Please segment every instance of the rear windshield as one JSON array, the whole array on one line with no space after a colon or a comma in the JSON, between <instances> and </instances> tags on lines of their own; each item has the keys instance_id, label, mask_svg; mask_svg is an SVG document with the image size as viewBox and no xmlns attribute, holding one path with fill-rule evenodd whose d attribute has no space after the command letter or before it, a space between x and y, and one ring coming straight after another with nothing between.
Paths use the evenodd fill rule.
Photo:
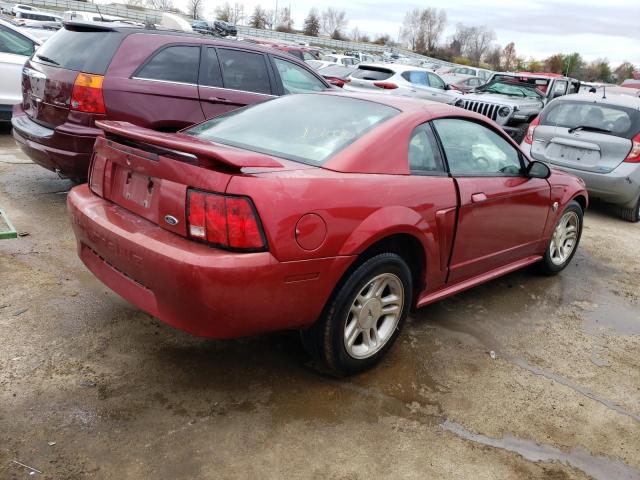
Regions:
<instances>
[{"instance_id":1,"label":"rear windshield","mask_svg":"<svg viewBox=\"0 0 640 480\"><path fill-rule=\"evenodd\" d=\"M57 32L40 47L34 56L33 61L71 70L100 75L104 75L109 64L125 35L119 32L90 30L86 31L77 31L64 28Z\"/></svg>"},{"instance_id":2,"label":"rear windshield","mask_svg":"<svg viewBox=\"0 0 640 480\"><path fill-rule=\"evenodd\" d=\"M352 78L375 81L379 81L388 79L394 75L393 71L385 68L369 66L359 66L357 70L356 69L352 75L351 74Z\"/></svg>"},{"instance_id":3,"label":"rear windshield","mask_svg":"<svg viewBox=\"0 0 640 480\"><path fill-rule=\"evenodd\" d=\"M640 111L620 106L595 104L591 102L563 101L555 103L551 103L541 116L540 124L567 128L584 127L598 128L598 132L631 139L640 132Z\"/></svg>"},{"instance_id":4,"label":"rear windshield","mask_svg":"<svg viewBox=\"0 0 640 480\"><path fill-rule=\"evenodd\" d=\"M186 131L187 134L211 141L314 165L322 165L332 156L384 121L400 113L397 109L377 103L343 96L333 96L313 94L300 94L283 97L237 110L198 125Z\"/></svg>"}]
</instances>

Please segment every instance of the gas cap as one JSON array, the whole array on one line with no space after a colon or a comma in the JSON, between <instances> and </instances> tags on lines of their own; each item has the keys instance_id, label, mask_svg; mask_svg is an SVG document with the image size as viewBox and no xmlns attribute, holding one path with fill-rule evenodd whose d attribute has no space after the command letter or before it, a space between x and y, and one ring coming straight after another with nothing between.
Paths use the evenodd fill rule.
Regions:
<instances>
[{"instance_id":1,"label":"gas cap","mask_svg":"<svg viewBox=\"0 0 640 480\"><path fill-rule=\"evenodd\" d=\"M295 228L295 237L298 244L302 249L309 251L319 248L325 240L327 233L327 229L325 221L319 215L310 213L302 216L298 221Z\"/></svg>"}]
</instances>

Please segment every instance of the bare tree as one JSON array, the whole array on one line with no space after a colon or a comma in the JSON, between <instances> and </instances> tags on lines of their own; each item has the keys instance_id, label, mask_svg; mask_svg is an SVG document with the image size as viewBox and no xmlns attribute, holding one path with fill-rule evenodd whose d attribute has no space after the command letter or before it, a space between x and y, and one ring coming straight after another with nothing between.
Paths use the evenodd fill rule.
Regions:
<instances>
[{"instance_id":1,"label":"bare tree","mask_svg":"<svg viewBox=\"0 0 640 480\"><path fill-rule=\"evenodd\" d=\"M505 71L513 71L515 67L516 59L516 53L515 46L514 42L510 42L510 43L506 45L502 53L502 66Z\"/></svg>"},{"instance_id":2,"label":"bare tree","mask_svg":"<svg viewBox=\"0 0 640 480\"><path fill-rule=\"evenodd\" d=\"M422 37L427 52L432 52L434 51L447 23L447 18L445 10L443 9L439 11L435 8L426 8L421 12L420 21L419 36Z\"/></svg>"},{"instance_id":3,"label":"bare tree","mask_svg":"<svg viewBox=\"0 0 640 480\"><path fill-rule=\"evenodd\" d=\"M324 35L335 36L341 36L341 32L346 28L348 22L346 19L346 12L343 10L340 11L330 7L321 12L320 18L320 30Z\"/></svg>"},{"instance_id":4,"label":"bare tree","mask_svg":"<svg viewBox=\"0 0 640 480\"><path fill-rule=\"evenodd\" d=\"M418 8L415 8L405 13L404 22L403 20L402 38L407 42L408 42L412 50L416 50L416 43L418 40L420 33L422 11Z\"/></svg>"},{"instance_id":5,"label":"bare tree","mask_svg":"<svg viewBox=\"0 0 640 480\"><path fill-rule=\"evenodd\" d=\"M147 3L150 8L167 12L175 9L174 5L172 0L147 0Z\"/></svg>"},{"instance_id":6,"label":"bare tree","mask_svg":"<svg viewBox=\"0 0 640 480\"><path fill-rule=\"evenodd\" d=\"M130 7L137 9L142 9L144 5L144 4L143 0L126 0L126 4L129 8Z\"/></svg>"},{"instance_id":7,"label":"bare tree","mask_svg":"<svg viewBox=\"0 0 640 480\"><path fill-rule=\"evenodd\" d=\"M473 62L478 63L489 49L496 36L494 31L485 26L478 26L476 27L471 27L471 35L467 47L467 55Z\"/></svg>"},{"instance_id":8,"label":"bare tree","mask_svg":"<svg viewBox=\"0 0 640 480\"><path fill-rule=\"evenodd\" d=\"M278 12L278 17L276 21L276 30L283 32L292 32L293 30L294 21L291 16L290 7L285 7Z\"/></svg>"},{"instance_id":9,"label":"bare tree","mask_svg":"<svg viewBox=\"0 0 640 480\"><path fill-rule=\"evenodd\" d=\"M188 16L194 19L200 18L202 14L202 10L204 6L204 0L189 0L187 6L187 12Z\"/></svg>"},{"instance_id":10,"label":"bare tree","mask_svg":"<svg viewBox=\"0 0 640 480\"><path fill-rule=\"evenodd\" d=\"M249 26L254 28L263 29L267 28L268 24L270 23L269 16L268 12L259 5L257 4L249 21Z\"/></svg>"},{"instance_id":11,"label":"bare tree","mask_svg":"<svg viewBox=\"0 0 640 480\"><path fill-rule=\"evenodd\" d=\"M502 53L503 51L500 45L496 45L489 48L485 56L485 61L491 66L493 70L498 71L503 70L502 65Z\"/></svg>"},{"instance_id":12,"label":"bare tree","mask_svg":"<svg viewBox=\"0 0 640 480\"><path fill-rule=\"evenodd\" d=\"M473 36L473 27L469 27L459 22L456 26L456 31L451 40L451 48L456 56L467 54L472 36Z\"/></svg>"},{"instance_id":13,"label":"bare tree","mask_svg":"<svg viewBox=\"0 0 640 480\"><path fill-rule=\"evenodd\" d=\"M229 2L224 2L226 3L218 5L215 9L215 19L227 22L232 22L233 13L233 9Z\"/></svg>"}]
</instances>

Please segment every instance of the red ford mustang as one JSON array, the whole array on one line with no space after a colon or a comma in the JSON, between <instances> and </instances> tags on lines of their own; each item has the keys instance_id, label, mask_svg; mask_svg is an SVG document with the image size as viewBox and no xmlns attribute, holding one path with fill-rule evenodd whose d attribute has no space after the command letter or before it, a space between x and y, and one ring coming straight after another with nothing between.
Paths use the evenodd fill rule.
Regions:
<instances>
[{"instance_id":1,"label":"red ford mustang","mask_svg":"<svg viewBox=\"0 0 640 480\"><path fill-rule=\"evenodd\" d=\"M200 336L228 338L284 329L301 329L304 345L315 358L340 375L365 370L382 357L394 342L410 309L420 307L535 262L549 275L560 271L569 263L578 246L587 194L581 180L527 159L510 139L486 117L450 106L391 96L351 96L331 93L288 96L226 114L177 134L160 133L121 122L100 122L106 136L97 138L88 184L73 188L67 199L81 259L100 280L133 304L170 325Z\"/></svg>"}]
</instances>

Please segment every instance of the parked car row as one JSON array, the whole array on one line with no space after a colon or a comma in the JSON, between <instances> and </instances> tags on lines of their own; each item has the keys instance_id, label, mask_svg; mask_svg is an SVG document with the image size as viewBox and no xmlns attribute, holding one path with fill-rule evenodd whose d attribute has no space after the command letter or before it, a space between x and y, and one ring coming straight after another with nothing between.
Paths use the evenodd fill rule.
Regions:
<instances>
[{"instance_id":1,"label":"parked car row","mask_svg":"<svg viewBox=\"0 0 640 480\"><path fill-rule=\"evenodd\" d=\"M22 100L14 107L11 121L16 142L37 163L79 183L68 195L68 207L80 258L96 277L124 298L165 323L194 334L216 338L230 338L284 329L300 329L303 345L319 365L340 376L369 369L387 353L400 332L408 312L523 267L536 264L545 275L557 274L571 262L580 241L589 188L598 197L623 204L624 217L636 222L640 213L640 105L634 97L619 100L578 93L579 81L534 73L494 74L475 96L452 89L436 72L411 64L334 62L316 70L286 49L297 46L233 41L205 35L138 28L116 24L70 22L33 53L22 69ZM514 119L528 125L522 148L504 131Z\"/></svg>"}]
</instances>

